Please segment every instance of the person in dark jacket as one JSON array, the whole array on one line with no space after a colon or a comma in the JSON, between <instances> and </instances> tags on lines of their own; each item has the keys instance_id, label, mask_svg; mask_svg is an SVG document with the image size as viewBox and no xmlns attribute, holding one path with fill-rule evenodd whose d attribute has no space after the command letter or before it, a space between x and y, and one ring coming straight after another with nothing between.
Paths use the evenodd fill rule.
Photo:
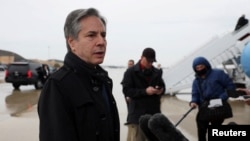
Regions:
<instances>
[{"instance_id":1,"label":"person in dark jacket","mask_svg":"<svg viewBox=\"0 0 250 141\"><path fill-rule=\"evenodd\" d=\"M99 65L103 62L105 55L107 42L106 39L106 20L101 16L97 10L93 8L88 9L78 9L73 11L67 16L64 28L64 32L68 51L64 59L64 65L57 71L52 74L47 81L41 93L38 104L38 113L40 121L39 137L40 141L120 141L120 126L117 105L112 93L113 82L109 77L107 72Z\"/></svg>"},{"instance_id":2,"label":"person in dark jacket","mask_svg":"<svg viewBox=\"0 0 250 141\"><path fill-rule=\"evenodd\" d=\"M129 59L127 64L127 68L129 68L133 66L134 66L134 60L133 59ZM128 106L130 99L129 97L125 97L125 101L127 105L127 109L128 107ZM121 83L122 85L122 82ZM125 124L126 124L126 123L125 122Z\"/></svg>"},{"instance_id":3,"label":"person in dark jacket","mask_svg":"<svg viewBox=\"0 0 250 141\"><path fill-rule=\"evenodd\" d=\"M208 126L211 122L212 125L221 125L224 121L224 119L218 119L211 121L204 120L199 117L201 117L200 112L200 108L203 102L205 101L209 101L213 99L218 99L222 101L226 101L228 100L228 96L226 90L235 90L235 86L232 80L229 76L229 75L224 72L224 70L212 68L210 64L206 58L202 57L198 57L193 60L193 66L192 66L195 73L195 79L193 80L192 89L192 98L190 104L190 106L194 108L199 107L199 111L196 118L197 125L198 131L198 140L201 141L206 141L206 137Z\"/></svg>"},{"instance_id":4,"label":"person in dark jacket","mask_svg":"<svg viewBox=\"0 0 250 141\"><path fill-rule=\"evenodd\" d=\"M49 66L46 64L42 64L42 70L43 78L42 81L44 85L46 81L50 76L50 73Z\"/></svg>"},{"instance_id":5,"label":"person in dark jacket","mask_svg":"<svg viewBox=\"0 0 250 141\"><path fill-rule=\"evenodd\" d=\"M154 49L150 48L145 48L142 54L140 59L134 66L127 69L124 75L122 82L123 92L126 97L130 97L130 101L128 107L128 113L127 120L128 132L127 141L146 141L147 139L145 135L142 131L139 126L139 118L144 115L148 114L152 115L156 113L161 113L160 107L161 101L160 102L161 97L165 92L165 84L162 78L162 71L154 67L152 63L156 61Z\"/></svg>"}]
</instances>

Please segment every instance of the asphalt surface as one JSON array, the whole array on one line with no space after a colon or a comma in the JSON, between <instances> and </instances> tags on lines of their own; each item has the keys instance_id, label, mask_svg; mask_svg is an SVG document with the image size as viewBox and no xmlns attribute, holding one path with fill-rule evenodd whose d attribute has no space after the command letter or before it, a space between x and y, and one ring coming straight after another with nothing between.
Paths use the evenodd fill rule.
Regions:
<instances>
[{"instance_id":1,"label":"asphalt surface","mask_svg":"<svg viewBox=\"0 0 250 141\"><path fill-rule=\"evenodd\" d=\"M0 86L0 141L39 141L39 121L37 113L37 101L39 97L40 90L35 90L33 86L21 86L20 91L13 90L12 85L1 81ZM162 103L161 108L164 115L171 120L174 125L183 117L186 112L190 109L188 105L187 98L182 99L182 96L171 96L167 95L162 98ZM226 124L233 121L239 124L250 124L250 106L246 105L242 99L231 99L230 103L233 109L234 117L226 120L223 124ZM197 110L194 109L184 118L176 128L182 132L190 141L195 141L197 136L195 118ZM123 95L119 93L121 93L119 83L115 84L114 90L116 94L114 95L116 99L120 116L121 128L121 141L126 141L127 128L124 124L126 120L127 110ZM3 78L2 72L0 74L0 82Z\"/></svg>"}]
</instances>

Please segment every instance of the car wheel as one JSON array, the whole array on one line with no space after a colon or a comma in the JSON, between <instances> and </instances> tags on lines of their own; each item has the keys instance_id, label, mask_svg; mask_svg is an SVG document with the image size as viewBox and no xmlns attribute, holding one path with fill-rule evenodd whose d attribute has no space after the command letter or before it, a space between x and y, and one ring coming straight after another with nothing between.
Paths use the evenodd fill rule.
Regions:
<instances>
[{"instance_id":1,"label":"car wheel","mask_svg":"<svg viewBox=\"0 0 250 141\"><path fill-rule=\"evenodd\" d=\"M35 85L34 85L36 89L41 89L43 86L43 84L41 80L38 80Z\"/></svg>"},{"instance_id":2,"label":"car wheel","mask_svg":"<svg viewBox=\"0 0 250 141\"><path fill-rule=\"evenodd\" d=\"M19 89L20 85L20 84L15 83L11 84L13 85L14 89Z\"/></svg>"}]
</instances>

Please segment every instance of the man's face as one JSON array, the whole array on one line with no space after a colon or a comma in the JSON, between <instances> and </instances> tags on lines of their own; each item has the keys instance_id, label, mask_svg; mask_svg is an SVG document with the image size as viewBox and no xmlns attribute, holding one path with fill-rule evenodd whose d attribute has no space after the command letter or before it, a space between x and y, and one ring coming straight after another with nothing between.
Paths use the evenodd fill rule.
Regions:
<instances>
[{"instance_id":1,"label":"man's face","mask_svg":"<svg viewBox=\"0 0 250 141\"><path fill-rule=\"evenodd\" d=\"M152 61L147 60L147 58L143 56L141 58L141 64L147 69L148 69L152 68L154 62Z\"/></svg>"},{"instance_id":2,"label":"man's face","mask_svg":"<svg viewBox=\"0 0 250 141\"><path fill-rule=\"evenodd\" d=\"M81 30L78 35L78 39L69 38L68 41L69 44L73 53L86 62L86 63L94 65L100 64L103 62L105 55L107 42L106 39L106 30L105 26L100 19L94 16L90 16L81 20Z\"/></svg>"},{"instance_id":3,"label":"man's face","mask_svg":"<svg viewBox=\"0 0 250 141\"><path fill-rule=\"evenodd\" d=\"M195 68L196 71L199 71L204 69L205 67L205 65L201 64L199 66L198 64Z\"/></svg>"},{"instance_id":4,"label":"man's face","mask_svg":"<svg viewBox=\"0 0 250 141\"><path fill-rule=\"evenodd\" d=\"M128 64L128 68L132 67L134 64L132 61L129 61Z\"/></svg>"}]
</instances>

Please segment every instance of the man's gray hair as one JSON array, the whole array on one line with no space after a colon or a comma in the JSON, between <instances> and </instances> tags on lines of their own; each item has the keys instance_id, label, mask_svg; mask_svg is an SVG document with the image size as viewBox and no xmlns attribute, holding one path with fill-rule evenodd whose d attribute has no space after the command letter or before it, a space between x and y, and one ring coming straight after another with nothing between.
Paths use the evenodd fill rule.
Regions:
<instances>
[{"instance_id":1,"label":"man's gray hair","mask_svg":"<svg viewBox=\"0 0 250 141\"><path fill-rule=\"evenodd\" d=\"M64 34L66 39L66 43L68 51L71 51L71 49L67 41L68 38L71 37L75 39L79 38L78 37L78 35L81 29L81 27L80 23L81 19L91 16L95 16L99 18L100 18L106 28L106 21L104 17L100 15L98 10L94 8L89 8L87 9L79 9L75 10L70 13L69 14L66 19L64 27Z\"/></svg>"}]
</instances>

